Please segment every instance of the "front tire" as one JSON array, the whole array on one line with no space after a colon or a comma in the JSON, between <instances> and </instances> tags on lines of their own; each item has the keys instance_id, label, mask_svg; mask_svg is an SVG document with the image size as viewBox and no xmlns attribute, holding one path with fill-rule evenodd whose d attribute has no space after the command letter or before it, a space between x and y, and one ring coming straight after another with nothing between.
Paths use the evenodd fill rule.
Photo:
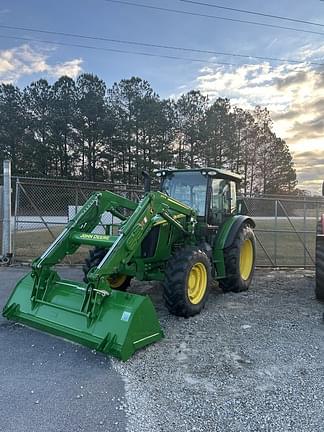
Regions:
<instances>
[{"instance_id":1,"label":"front tire","mask_svg":"<svg viewBox=\"0 0 324 432\"><path fill-rule=\"evenodd\" d=\"M165 272L165 279L163 283L164 295L165 302L168 309L171 313L178 316L189 317L200 313L205 305L209 291L211 279L211 263L205 252L196 247L187 247L179 250L172 255L167 264Z\"/></svg>"},{"instance_id":2,"label":"front tire","mask_svg":"<svg viewBox=\"0 0 324 432\"><path fill-rule=\"evenodd\" d=\"M253 278L255 263L255 236L252 228L248 225L244 224L239 231L232 245L224 250L224 260L225 264L226 278L220 280L219 284L224 293L230 291L237 292L247 291Z\"/></svg>"},{"instance_id":3,"label":"front tire","mask_svg":"<svg viewBox=\"0 0 324 432\"><path fill-rule=\"evenodd\" d=\"M324 238L320 238L319 235L323 234L322 229L322 224L320 220L317 225L316 247L315 266L315 284L316 282L315 289L315 295L318 300L324 300Z\"/></svg>"},{"instance_id":4,"label":"front tire","mask_svg":"<svg viewBox=\"0 0 324 432\"><path fill-rule=\"evenodd\" d=\"M107 253L107 249L96 247L94 249L89 251L89 256L85 260L83 267L84 277L83 279L87 284L88 280L87 275L91 268L98 266L106 254ZM117 290L121 291L125 291L129 286L131 281L131 277L126 275L114 275L108 278L108 280L111 288Z\"/></svg>"}]
</instances>

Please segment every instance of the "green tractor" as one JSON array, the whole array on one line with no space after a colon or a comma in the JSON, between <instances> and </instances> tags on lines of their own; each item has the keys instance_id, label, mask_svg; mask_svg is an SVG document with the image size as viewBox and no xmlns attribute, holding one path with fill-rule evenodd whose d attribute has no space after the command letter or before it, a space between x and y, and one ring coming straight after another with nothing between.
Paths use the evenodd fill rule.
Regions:
<instances>
[{"instance_id":1,"label":"green tractor","mask_svg":"<svg viewBox=\"0 0 324 432\"><path fill-rule=\"evenodd\" d=\"M19 282L10 297L3 311L4 316L117 357L125 361L137 350L162 338L163 334L150 297L126 292L132 278L145 281L161 281L166 306L171 313L183 317L193 316L202 310L206 302L212 281L216 280L224 292L240 292L248 289L252 279L255 265L255 251L254 222L249 216L241 215L236 195L241 176L225 170L212 168L198 169L162 170L155 173L160 179L160 191L150 191L150 178L145 174L145 195L139 204L108 191L94 193L55 241L32 265L32 271ZM74 254L80 245L94 246L84 264L84 283L61 279L54 267L67 255ZM106 227L106 234L97 234L93 232L100 223L101 217L107 211L121 220L117 235L113 235L111 224Z\"/></svg>"}]
</instances>

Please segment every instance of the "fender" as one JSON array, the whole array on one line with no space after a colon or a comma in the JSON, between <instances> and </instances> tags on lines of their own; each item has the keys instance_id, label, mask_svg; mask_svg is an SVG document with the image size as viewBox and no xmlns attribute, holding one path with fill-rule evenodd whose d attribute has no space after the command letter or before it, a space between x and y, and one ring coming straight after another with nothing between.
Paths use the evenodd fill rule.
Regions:
<instances>
[{"instance_id":1,"label":"fender","mask_svg":"<svg viewBox=\"0 0 324 432\"><path fill-rule=\"evenodd\" d=\"M252 226L252 228L255 228L255 223L251 217L243 215L237 215L230 218L223 223L220 227L217 234L216 241L214 247L216 249L223 249L231 246L233 242L236 237L238 232L243 224L246 223Z\"/></svg>"},{"instance_id":2,"label":"fender","mask_svg":"<svg viewBox=\"0 0 324 432\"><path fill-rule=\"evenodd\" d=\"M226 277L225 265L224 260L224 249L230 247L233 243L236 237L238 232L243 224L250 224L254 229L255 223L251 217L242 215L237 215L230 218L223 223L219 229L213 249L213 259L217 274L217 278L222 278Z\"/></svg>"},{"instance_id":3,"label":"fender","mask_svg":"<svg viewBox=\"0 0 324 432\"><path fill-rule=\"evenodd\" d=\"M226 238L226 240L224 246L225 248L230 247L233 243L240 229L243 224L247 224L251 226L253 228L255 228L255 223L251 217L242 215L239 215L234 217L234 221Z\"/></svg>"}]
</instances>

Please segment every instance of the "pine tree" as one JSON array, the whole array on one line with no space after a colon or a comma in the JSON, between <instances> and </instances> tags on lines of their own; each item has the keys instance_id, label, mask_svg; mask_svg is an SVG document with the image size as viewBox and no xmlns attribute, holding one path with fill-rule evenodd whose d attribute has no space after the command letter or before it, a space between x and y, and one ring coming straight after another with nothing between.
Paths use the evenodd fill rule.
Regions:
<instances>
[{"instance_id":1,"label":"pine tree","mask_svg":"<svg viewBox=\"0 0 324 432\"><path fill-rule=\"evenodd\" d=\"M78 158L78 152L75 145L75 135L74 126L76 117L77 99L77 94L74 80L68 77L64 76L53 84L52 89L53 96L50 117L51 138L50 140L53 154L55 155L54 160L54 172L56 176L70 177L75 170L76 166L75 160Z\"/></svg>"},{"instance_id":2,"label":"pine tree","mask_svg":"<svg viewBox=\"0 0 324 432\"><path fill-rule=\"evenodd\" d=\"M52 168L52 161L54 156L50 144L50 119L53 95L51 87L47 81L43 79L39 80L34 82L24 90L24 96L26 107L26 116L27 130L26 134L27 152L31 156L32 164L31 170L38 176L45 176L51 174Z\"/></svg>"},{"instance_id":3,"label":"pine tree","mask_svg":"<svg viewBox=\"0 0 324 432\"><path fill-rule=\"evenodd\" d=\"M93 74L82 74L76 80L63 76L52 85L42 79L32 83L22 91L10 84L0 85L0 142L1 158L12 158L13 173L37 176L58 176L68 178L77 178L141 184L141 171L145 169L152 172L155 168L208 166L221 167L236 171L242 175L244 193L248 195L259 194L294 193L297 182L293 160L287 144L274 133L269 110L257 106L252 112L230 104L229 99L219 98L212 103L198 91L191 91L183 95L176 101L159 98L148 82L137 77L122 80L107 90L105 83Z\"/></svg>"},{"instance_id":4,"label":"pine tree","mask_svg":"<svg viewBox=\"0 0 324 432\"><path fill-rule=\"evenodd\" d=\"M199 160L200 148L204 135L205 114L206 114L208 99L198 91L191 91L180 97L176 104L176 108L178 115L178 126L179 130L178 139L178 159L177 163L179 167L187 166L194 167Z\"/></svg>"},{"instance_id":5,"label":"pine tree","mask_svg":"<svg viewBox=\"0 0 324 432\"><path fill-rule=\"evenodd\" d=\"M9 84L0 84L0 160L11 158L12 162L12 171L14 175L24 171L26 167L24 159L22 156L23 150L23 142L25 134L26 120L24 115L25 111L23 95L19 88Z\"/></svg>"},{"instance_id":6,"label":"pine tree","mask_svg":"<svg viewBox=\"0 0 324 432\"><path fill-rule=\"evenodd\" d=\"M107 120L106 86L104 82L96 76L91 74L83 74L78 77L76 84L77 90L77 115L75 123L78 130L78 137L79 149L81 156L81 177L94 181L105 178L102 174L101 157L107 138L111 133L110 124Z\"/></svg>"}]
</instances>

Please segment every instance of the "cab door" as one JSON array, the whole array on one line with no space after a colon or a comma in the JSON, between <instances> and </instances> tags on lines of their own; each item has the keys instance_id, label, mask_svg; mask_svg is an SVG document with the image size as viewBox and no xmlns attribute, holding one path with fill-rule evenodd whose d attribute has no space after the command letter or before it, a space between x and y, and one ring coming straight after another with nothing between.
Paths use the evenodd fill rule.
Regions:
<instances>
[{"instance_id":1,"label":"cab door","mask_svg":"<svg viewBox=\"0 0 324 432\"><path fill-rule=\"evenodd\" d=\"M236 213L236 183L227 179L213 178L211 188L211 196L209 214L209 219L208 223L212 225L220 225L224 220L228 216L232 215Z\"/></svg>"}]
</instances>

